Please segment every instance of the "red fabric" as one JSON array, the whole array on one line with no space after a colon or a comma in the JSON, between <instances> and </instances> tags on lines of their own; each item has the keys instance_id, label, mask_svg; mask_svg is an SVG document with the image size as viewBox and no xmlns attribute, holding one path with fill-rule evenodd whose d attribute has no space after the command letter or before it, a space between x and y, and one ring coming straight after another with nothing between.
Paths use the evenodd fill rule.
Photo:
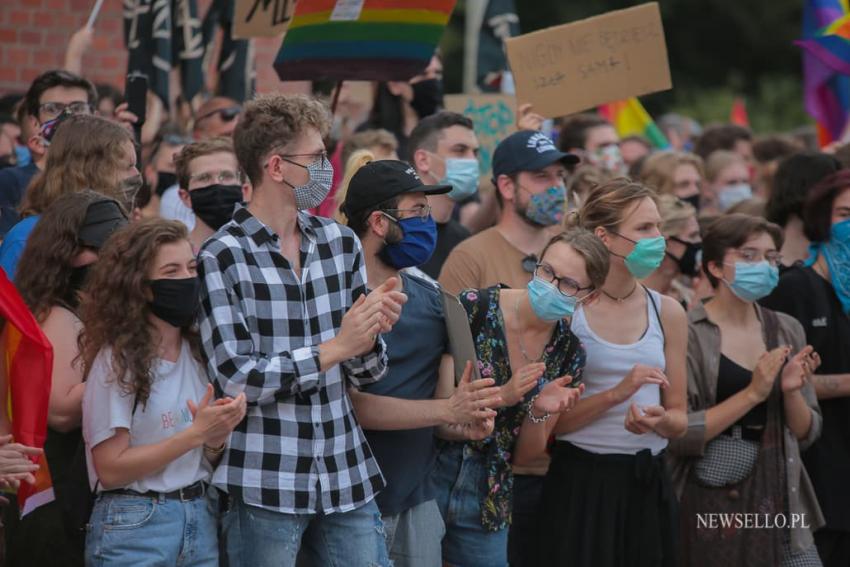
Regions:
<instances>
[{"instance_id":1,"label":"red fabric","mask_svg":"<svg viewBox=\"0 0 850 567\"><path fill-rule=\"evenodd\" d=\"M730 115L730 122L733 124L749 128L750 125L744 100L740 98L736 98L733 104Z\"/></svg>"}]
</instances>

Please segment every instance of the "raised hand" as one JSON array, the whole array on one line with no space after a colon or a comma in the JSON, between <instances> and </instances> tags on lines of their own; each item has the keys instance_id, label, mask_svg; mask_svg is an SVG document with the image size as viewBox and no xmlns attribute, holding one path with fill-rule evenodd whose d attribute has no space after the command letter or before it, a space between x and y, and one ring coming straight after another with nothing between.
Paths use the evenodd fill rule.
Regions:
<instances>
[{"instance_id":1,"label":"raised hand","mask_svg":"<svg viewBox=\"0 0 850 567\"><path fill-rule=\"evenodd\" d=\"M620 383L611 390L612 395L617 403L623 403L629 399L643 386L647 384L655 384L664 390L670 386L669 381L661 369L640 364L636 364Z\"/></svg>"},{"instance_id":2,"label":"raised hand","mask_svg":"<svg viewBox=\"0 0 850 567\"><path fill-rule=\"evenodd\" d=\"M524 398L525 394L534 388L545 371L545 363L532 363L518 369L511 377L510 380L501 387L501 396L503 401L506 406L513 406Z\"/></svg>"},{"instance_id":3,"label":"raised hand","mask_svg":"<svg viewBox=\"0 0 850 567\"><path fill-rule=\"evenodd\" d=\"M583 383L576 388L571 388L567 387L572 381L572 377L567 375L551 381L544 386L535 400L531 410L536 417L542 414L556 414L565 412L571 410L575 405L583 393L585 388Z\"/></svg>"},{"instance_id":4,"label":"raised hand","mask_svg":"<svg viewBox=\"0 0 850 567\"><path fill-rule=\"evenodd\" d=\"M811 345L807 345L788 361L782 370L781 377L781 388L784 393L788 393L796 391L802 388L820 364L820 358Z\"/></svg>"},{"instance_id":5,"label":"raised hand","mask_svg":"<svg viewBox=\"0 0 850 567\"><path fill-rule=\"evenodd\" d=\"M772 350L761 355L753 371L751 381L748 387L748 390L755 401L759 403L767 399L773 387L776 378L780 371L785 360L790 352L790 347L784 346Z\"/></svg>"},{"instance_id":6,"label":"raised hand","mask_svg":"<svg viewBox=\"0 0 850 567\"><path fill-rule=\"evenodd\" d=\"M491 435L494 429L495 418L488 418L483 420L479 420L463 425L466 439L476 441L485 439Z\"/></svg>"},{"instance_id":7,"label":"raised hand","mask_svg":"<svg viewBox=\"0 0 850 567\"><path fill-rule=\"evenodd\" d=\"M192 427L203 444L212 447L217 447L225 443L230 433L244 418L247 408L247 403L244 393L229 401L223 402L219 400L212 403L213 389L212 385L207 385L207 389L204 395L197 405L190 399L187 404L193 417Z\"/></svg>"}]
</instances>

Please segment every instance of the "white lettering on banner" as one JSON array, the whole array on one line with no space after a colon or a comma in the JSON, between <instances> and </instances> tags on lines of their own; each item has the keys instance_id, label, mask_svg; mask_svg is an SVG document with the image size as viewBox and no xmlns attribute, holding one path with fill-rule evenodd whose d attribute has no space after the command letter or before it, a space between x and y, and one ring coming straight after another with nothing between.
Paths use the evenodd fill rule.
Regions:
<instances>
[{"instance_id":1,"label":"white lettering on banner","mask_svg":"<svg viewBox=\"0 0 850 567\"><path fill-rule=\"evenodd\" d=\"M355 21L359 19L365 0L337 0L330 18L331 21Z\"/></svg>"},{"instance_id":2,"label":"white lettering on banner","mask_svg":"<svg viewBox=\"0 0 850 567\"><path fill-rule=\"evenodd\" d=\"M151 6L144 0L124 0L124 18L130 20L130 24L127 43L128 49L132 50L139 47L140 43L138 32L138 24L140 16L148 12Z\"/></svg>"},{"instance_id":3,"label":"white lettering on banner","mask_svg":"<svg viewBox=\"0 0 850 567\"><path fill-rule=\"evenodd\" d=\"M183 49L178 56L184 60L202 57L204 53L203 46L203 38L201 32L201 19L192 17L188 0L178 0L179 3L177 13L177 25L183 30Z\"/></svg>"},{"instance_id":4,"label":"white lettering on banner","mask_svg":"<svg viewBox=\"0 0 850 567\"><path fill-rule=\"evenodd\" d=\"M798 528L811 529L807 521L806 514L791 514L790 518L785 514L730 513L711 513L701 514L697 513L696 517L697 529L734 529L738 530L745 529L794 529Z\"/></svg>"}]
</instances>

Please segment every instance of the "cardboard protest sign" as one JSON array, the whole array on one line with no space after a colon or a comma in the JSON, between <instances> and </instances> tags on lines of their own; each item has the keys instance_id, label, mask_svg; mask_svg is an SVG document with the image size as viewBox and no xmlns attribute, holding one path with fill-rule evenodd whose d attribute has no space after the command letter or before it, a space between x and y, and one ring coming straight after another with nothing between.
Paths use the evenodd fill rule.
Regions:
<instances>
[{"instance_id":1,"label":"cardboard protest sign","mask_svg":"<svg viewBox=\"0 0 850 567\"><path fill-rule=\"evenodd\" d=\"M285 33L294 12L296 0L235 0L233 27L234 38L269 37L280 37Z\"/></svg>"},{"instance_id":2,"label":"cardboard protest sign","mask_svg":"<svg viewBox=\"0 0 850 567\"><path fill-rule=\"evenodd\" d=\"M506 40L508 57L515 81L518 100L522 103L532 103L536 112L547 117L557 117L592 108L602 104L672 88L667 51L658 3L649 3L642 5L539 31Z\"/></svg>"},{"instance_id":3,"label":"cardboard protest sign","mask_svg":"<svg viewBox=\"0 0 850 567\"><path fill-rule=\"evenodd\" d=\"M516 130L516 102L514 96L499 94L458 94L444 96L444 102L446 109L466 116L474 122L474 129L480 144L479 162L481 175L489 178L491 169L492 157L493 152L500 141Z\"/></svg>"}]
</instances>

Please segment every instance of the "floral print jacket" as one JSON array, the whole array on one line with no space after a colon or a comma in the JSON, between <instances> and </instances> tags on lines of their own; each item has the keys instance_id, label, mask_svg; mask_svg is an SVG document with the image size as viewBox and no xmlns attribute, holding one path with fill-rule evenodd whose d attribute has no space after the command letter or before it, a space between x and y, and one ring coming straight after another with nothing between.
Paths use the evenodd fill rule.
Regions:
<instances>
[{"instance_id":1,"label":"floral print jacket","mask_svg":"<svg viewBox=\"0 0 850 567\"><path fill-rule=\"evenodd\" d=\"M549 342L543 351L546 370L538 385L518 405L498 409L493 435L483 441L469 442L471 448L485 456L487 473L486 484L482 486L481 519L482 526L489 531L498 531L508 526L511 521L513 478L511 463L513 450L526 414L526 403L549 381L568 374L574 378L570 386L577 386L581 381L585 360L585 351L579 340L570 330L568 322L561 320L557 325ZM473 337L475 343L479 369L482 378L493 378L498 386L510 381L511 371L504 322L499 304L500 286L495 286L481 290L465 290L458 296L473 326L480 320L480 327ZM478 312L483 309L487 310L482 320Z\"/></svg>"}]
</instances>

